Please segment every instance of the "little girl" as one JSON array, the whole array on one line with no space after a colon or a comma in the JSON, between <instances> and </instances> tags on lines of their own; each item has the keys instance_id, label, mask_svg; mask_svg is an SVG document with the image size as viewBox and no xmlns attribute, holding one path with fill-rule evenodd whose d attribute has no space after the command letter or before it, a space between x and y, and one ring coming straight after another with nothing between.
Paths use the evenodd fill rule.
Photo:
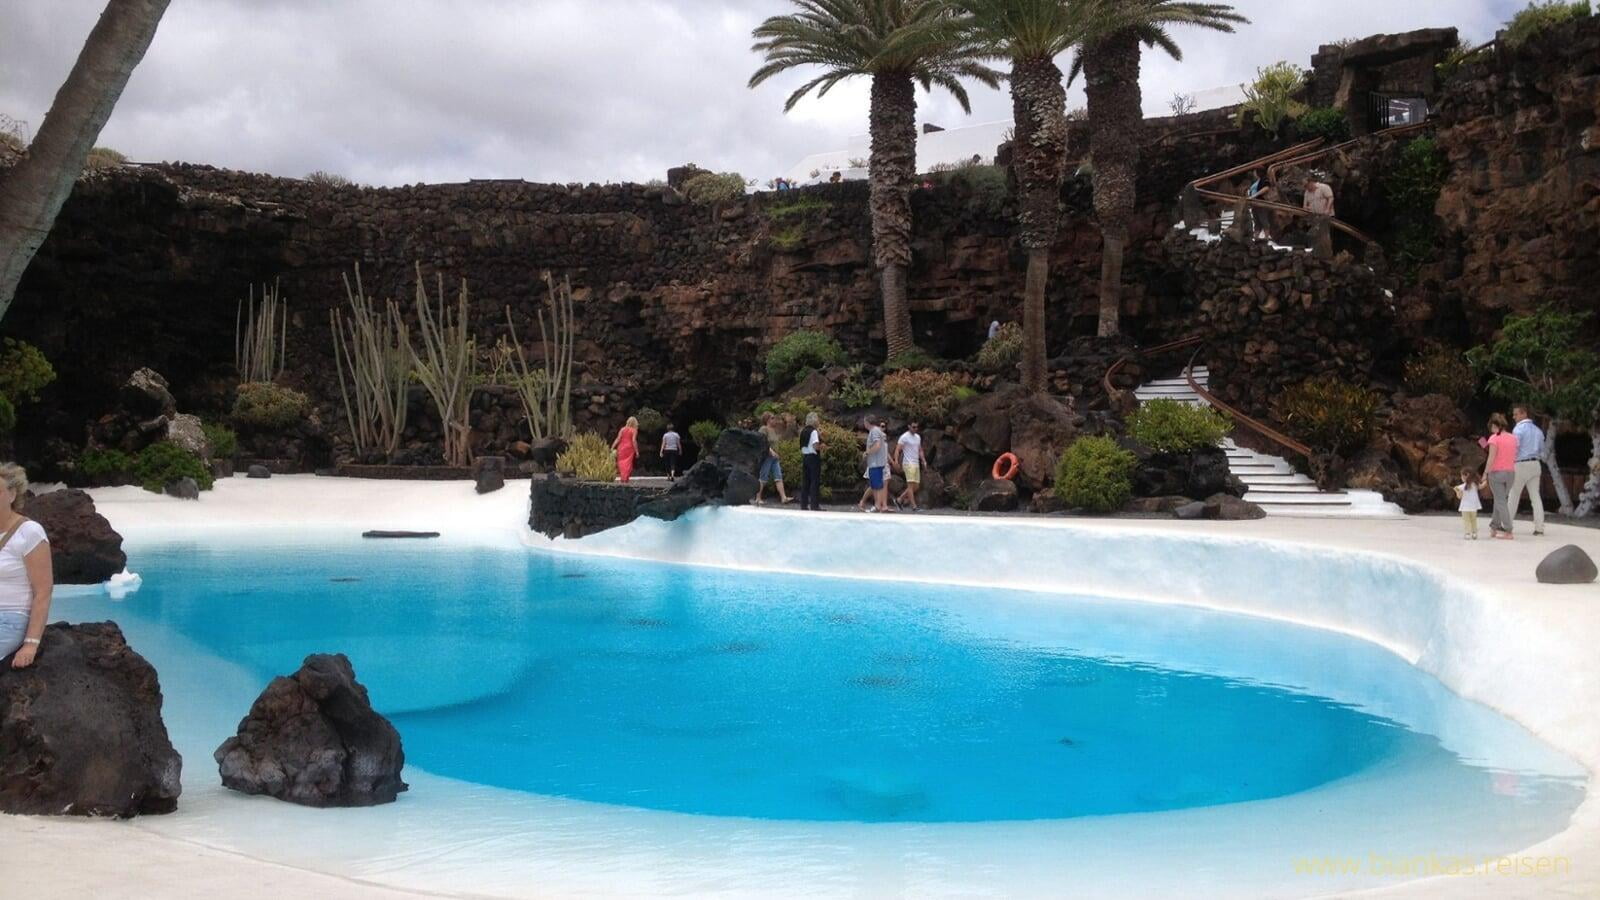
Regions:
<instances>
[{"instance_id":1,"label":"little girl","mask_svg":"<svg viewBox=\"0 0 1600 900\"><path fill-rule=\"evenodd\" d=\"M1474 540L1478 539L1478 512L1482 509L1479 474L1475 469L1465 468L1461 471L1462 483L1454 488L1459 501L1458 508L1462 517L1465 539Z\"/></svg>"}]
</instances>

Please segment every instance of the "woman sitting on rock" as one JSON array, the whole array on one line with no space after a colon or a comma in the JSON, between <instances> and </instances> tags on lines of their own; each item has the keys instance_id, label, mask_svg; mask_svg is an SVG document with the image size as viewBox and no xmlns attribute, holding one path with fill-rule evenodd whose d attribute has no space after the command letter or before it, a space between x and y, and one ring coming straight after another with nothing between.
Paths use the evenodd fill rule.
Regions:
<instances>
[{"instance_id":1,"label":"woman sitting on rock","mask_svg":"<svg viewBox=\"0 0 1600 900\"><path fill-rule=\"evenodd\" d=\"M20 515L28 485L26 473L20 466L0 463L0 668L26 668L34 662L47 621L53 588L53 570L48 540L42 526Z\"/></svg>"}]
</instances>

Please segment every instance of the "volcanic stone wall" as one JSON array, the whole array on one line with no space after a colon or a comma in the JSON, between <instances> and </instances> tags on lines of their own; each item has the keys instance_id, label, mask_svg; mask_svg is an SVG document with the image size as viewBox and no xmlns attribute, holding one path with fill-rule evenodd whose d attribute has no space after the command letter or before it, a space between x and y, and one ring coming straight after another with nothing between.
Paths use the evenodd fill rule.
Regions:
<instances>
[{"instance_id":1,"label":"volcanic stone wall","mask_svg":"<svg viewBox=\"0 0 1600 900\"><path fill-rule=\"evenodd\" d=\"M1387 346L1398 340L1394 296L1371 267L1345 253L1324 261L1303 250L1277 250L1265 241L1238 240L1226 235L1207 242L1175 229L1165 242L1172 264L1185 273L1186 290L1197 304L1193 312L1207 341L1204 357L1211 373L1212 388L1222 398L1252 414L1269 415L1273 398L1287 387L1315 376L1329 376L1360 384L1371 382L1374 364Z\"/></svg>"},{"instance_id":2,"label":"volcanic stone wall","mask_svg":"<svg viewBox=\"0 0 1600 900\"><path fill-rule=\"evenodd\" d=\"M1474 341L1489 336L1506 313L1525 313L1546 302L1600 312L1600 177L1600 16L1546 29L1515 50L1499 48L1461 71L1448 86L1438 106L1438 142L1449 161L1449 175L1435 208L1445 231L1440 263L1425 274L1437 282L1444 303L1463 312L1467 332Z\"/></svg>"},{"instance_id":3,"label":"volcanic stone wall","mask_svg":"<svg viewBox=\"0 0 1600 900\"><path fill-rule=\"evenodd\" d=\"M18 443L38 445L41 432L81 446L85 421L106 411L122 378L142 365L166 374L183 409L215 417L231 403L236 316L248 285L276 281L290 309L286 382L312 395L323 423L338 433L345 428L332 359L329 310L346 302L344 280L358 264L367 294L411 306L418 263L432 292L440 274L449 293L466 277L481 349L505 334L508 307L524 345L537 340L534 317L545 295L542 272L572 278L578 334L574 405L580 427L608 430L646 404L683 421L745 409L763 391L761 357L774 341L798 328L824 329L868 360L881 353L881 315L871 257L865 183L850 183L754 196L715 208L689 203L664 185L549 185L504 180L385 188L329 185L187 164L124 166L82 178L22 284L3 330L38 344L61 373L44 402L25 412ZM1026 261L1014 238L1014 211L1000 171L945 174L913 197L915 255L909 284L918 343L938 355L963 356L977 350L990 319L1016 320ZM1190 178L1271 150L1265 137L1228 126L1216 112L1151 121L1128 266L1125 314L1136 334L1144 321L1168 327L1182 287L1162 264L1158 242L1170 223L1172 198ZM1058 347L1093 329L1100 254L1088 176L1072 178L1063 191L1066 219L1052 257L1050 340ZM419 393L407 444L426 445L438 430ZM476 450L501 453L508 431L503 415L483 425Z\"/></svg>"}]
</instances>

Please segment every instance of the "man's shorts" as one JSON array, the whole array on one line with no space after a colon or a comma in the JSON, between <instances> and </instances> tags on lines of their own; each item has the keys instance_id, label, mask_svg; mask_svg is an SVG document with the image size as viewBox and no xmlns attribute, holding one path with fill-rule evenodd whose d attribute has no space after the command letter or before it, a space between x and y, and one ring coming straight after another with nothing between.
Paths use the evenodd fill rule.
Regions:
<instances>
[{"instance_id":1,"label":"man's shorts","mask_svg":"<svg viewBox=\"0 0 1600 900\"><path fill-rule=\"evenodd\" d=\"M916 463L903 463L904 480L909 484L920 484L920 465Z\"/></svg>"},{"instance_id":2,"label":"man's shorts","mask_svg":"<svg viewBox=\"0 0 1600 900\"><path fill-rule=\"evenodd\" d=\"M882 489L885 485L885 467L879 466L869 468L867 473L870 486L873 490Z\"/></svg>"}]
</instances>

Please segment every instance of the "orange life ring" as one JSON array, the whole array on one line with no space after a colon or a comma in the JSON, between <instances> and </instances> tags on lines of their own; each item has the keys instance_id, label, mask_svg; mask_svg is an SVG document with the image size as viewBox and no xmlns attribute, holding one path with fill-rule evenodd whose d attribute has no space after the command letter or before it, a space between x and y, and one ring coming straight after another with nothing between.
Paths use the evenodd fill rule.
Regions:
<instances>
[{"instance_id":1,"label":"orange life ring","mask_svg":"<svg viewBox=\"0 0 1600 900\"><path fill-rule=\"evenodd\" d=\"M998 456L990 472L993 478L1008 481L1014 479L1019 469L1019 459L1012 453L1006 452Z\"/></svg>"}]
</instances>

